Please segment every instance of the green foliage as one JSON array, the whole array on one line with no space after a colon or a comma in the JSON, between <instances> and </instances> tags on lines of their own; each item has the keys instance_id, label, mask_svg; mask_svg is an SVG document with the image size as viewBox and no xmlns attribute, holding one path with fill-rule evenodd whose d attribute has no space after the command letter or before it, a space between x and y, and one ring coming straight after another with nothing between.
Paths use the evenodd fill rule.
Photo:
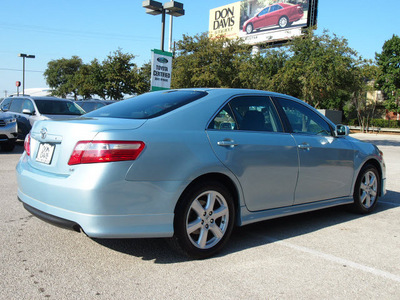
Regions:
<instances>
[{"instance_id":1,"label":"green foliage","mask_svg":"<svg viewBox=\"0 0 400 300\"><path fill-rule=\"evenodd\" d=\"M182 40L177 42L177 54L173 62L172 87L175 88L200 87L234 87L238 85L237 76L242 57L245 50L248 52L248 46L243 45L239 40L231 40L224 38L209 39L206 33L192 37L184 35Z\"/></svg>"},{"instance_id":2,"label":"green foliage","mask_svg":"<svg viewBox=\"0 0 400 300\"><path fill-rule=\"evenodd\" d=\"M86 99L91 97L97 95L104 99L121 99L125 94L129 95L149 91L149 86L150 70L147 73L148 65L142 68L138 68L136 64L131 61L136 57L132 54L124 53L119 49L111 54L101 63L95 58L90 64L83 64L82 60L78 57L74 56L70 59L63 58L58 60L50 61L44 74L48 85L54 89L53 95L65 97L69 94L73 93L75 100L79 94Z\"/></svg>"},{"instance_id":3,"label":"green foliage","mask_svg":"<svg viewBox=\"0 0 400 300\"><path fill-rule=\"evenodd\" d=\"M399 120L395 120L377 119L371 119L369 125L370 126L380 128L400 128L400 122ZM360 126L360 124L357 117L352 119L350 119L347 124L350 126Z\"/></svg>"},{"instance_id":4,"label":"green foliage","mask_svg":"<svg viewBox=\"0 0 400 300\"><path fill-rule=\"evenodd\" d=\"M382 128L400 128L400 121L398 120L394 120L376 119L372 119L371 122L371 126Z\"/></svg>"},{"instance_id":5,"label":"green foliage","mask_svg":"<svg viewBox=\"0 0 400 300\"><path fill-rule=\"evenodd\" d=\"M77 74L82 66L83 64L81 58L74 56L70 59L66 59L64 58L56 60L50 61L46 70L44 73L44 76L49 86L54 89L53 94L57 96L66 97L66 95L72 93L76 97L78 93L78 89L76 83L80 79L77 78Z\"/></svg>"},{"instance_id":6,"label":"green foliage","mask_svg":"<svg viewBox=\"0 0 400 300\"><path fill-rule=\"evenodd\" d=\"M119 99L123 98L123 94L132 94L136 93L136 83L138 70L137 65L131 62L135 56L131 54L123 54L120 49L109 55L103 62L102 67L102 72L104 84L104 89L103 93L110 99Z\"/></svg>"},{"instance_id":7,"label":"green foliage","mask_svg":"<svg viewBox=\"0 0 400 300\"><path fill-rule=\"evenodd\" d=\"M368 60L360 61L360 65L355 69L354 75L355 73L354 81L352 87L354 91L352 96L352 100L348 104L356 111L358 120L358 124L362 127L362 131L363 131L370 126L370 122L374 115L376 107L376 100L368 97L375 90L373 82L373 79L377 78L379 71L378 67Z\"/></svg>"},{"instance_id":8,"label":"green foliage","mask_svg":"<svg viewBox=\"0 0 400 300\"><path fill-rule=\"evenodd\" d=\"M310 31L306 35L296 38L284 47L279 49L269 48L261 50L258 54L252 54L250 47L245 45L239 40L229 40L225 38L209 39L206 34L198 35L192 37L184 35L182 40L177 43L178 51L174 61L172 83L173 88L196 87L226 87L249 88L276 91L300 98L317 108L337 109L342 110L347 102L352 98L354 90L361 89L359 85L357 69L361 62L356 52L349 47L345 39L325 33L319 36Z\"/></svg>"},{"instance_id":9,"label":"green foliage","mask_svg":"<svg viewBox=\"0 0 400 300\"><path fill-rule=\"evenodd\" d=\"M335 35L331 36L326 32L319 36L314 34L311 30L302 37L297 37L287 45L287 49L290 54L289 59L274 78L274 90L280 92L289 94L304 100L311 105L317 108L337 109L342 110L345 103L349 100L354 88L355 69L358 63L357 53L348 46L347 40L340 38Z\"/></svg>"},{"instance_id":10,"label":"green foliage","mask_svg":"<svg viewBox=\"0 0 400 300\"><path fill-rule=\"evenodd\" d=\"M386 100L386 108L391 111L395 111L400 112L399 102L400 92L400 37L396 35L392 35L394 36L389 40L384 43L381 54L376 53L376 59L377 63L381 70L377 82L378 87L384 92Z\"/></svg>"},{"instance_id":11,"label":"green foliage","mask_svg":"<svg viewBox=\"0 0 400 300\"><path fill-rule=\"evenodd\" d=\"M288 55L283 50L267 49L262 52L255 55L250 55L244 58L239 68L238 79L240 83L241 87L245 88L265 90L274 90L274 78L284 66L288 59Z\"/></svg>"}]
</instances>

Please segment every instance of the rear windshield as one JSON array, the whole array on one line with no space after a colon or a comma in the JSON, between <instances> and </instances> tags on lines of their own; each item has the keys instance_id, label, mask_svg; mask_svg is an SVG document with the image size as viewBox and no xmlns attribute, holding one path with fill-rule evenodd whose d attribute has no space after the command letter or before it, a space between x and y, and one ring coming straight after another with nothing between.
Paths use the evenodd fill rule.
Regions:
<instances>
[{"instance_id":1,"label":"rear windshield","mask_svg":"<svg viewBox=\"0 0 400 300\"><path fill-rule=\"evenodd\" d=\"M105 117L116 118L139 119L147 119L157 117L176 109L180 107L208 95L205 91L175 90L167 90L169 91L151 92L132 98L121 101L112 105L106 106L84 115L90 117Z\"/></svg>"},{"instance_id":2,"label":"rear windshield","mask_svg":"<svg viewBox=\"0 0 400 300\"><path fill-rule=\"evenodd\" d=\"M40 114L63 115L81 115L85 113L86 112L79 107L79 106L74 103L69 101L55 100L35 100L36 105L40 113Z\"/></svg>"}]
</instances>

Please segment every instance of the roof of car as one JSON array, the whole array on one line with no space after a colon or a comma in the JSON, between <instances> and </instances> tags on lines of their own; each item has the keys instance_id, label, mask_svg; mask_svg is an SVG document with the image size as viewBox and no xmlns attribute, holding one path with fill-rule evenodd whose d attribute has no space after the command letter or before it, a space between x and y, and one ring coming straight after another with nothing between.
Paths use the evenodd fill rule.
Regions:
<instances>
[{"instance_id":1,"label":"roof of car","mask_svg":"<svg viewBox=\"0 0 400 300\"><path fill-rule=\"evenodd\" d=\"M47 100L66 101L70 101L72 100L61 98L60 98L52 96L36 96L20 95L22 96L17 96L9 97L13 99L18 98L25 98L35 100Z\"/></svg>"}]
</instances>

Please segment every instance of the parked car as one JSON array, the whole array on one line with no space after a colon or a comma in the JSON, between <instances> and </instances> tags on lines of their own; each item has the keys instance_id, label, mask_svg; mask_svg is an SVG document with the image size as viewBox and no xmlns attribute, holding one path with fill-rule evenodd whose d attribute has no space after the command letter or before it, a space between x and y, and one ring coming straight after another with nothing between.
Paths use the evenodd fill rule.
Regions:
<instances>
[{"instance_id":1,"label":"parked car","mask_svg":"<svg viewBox=\"0 0 400 300\"><path fill-rule=\"evenodd\" d=\"M71 101L70 100L53 97L42 97L20 96L5 98L1 104L1 110L7 112L16 118L18 126L18 138L23 140L30 130L35 121L48 119L62 119L76 117L85 113L85 111Z\"/></svg>"},{"instance_id":2,"label":"parked car","mask_svg":"<svg viewBox=\"0 0 400 300\"><path fill-rule=\"evenodd\" d=\"M114 103L118 101L110 100L91 99L87 100L79 100L74 102L79 105L85 112L89 112L97 109L107 105Z\"/></svg>"},{"instance_id":3,"label":"parked car","mask_svg":"<svg viewBox=\"0 0 400 300\"><path fill-rule=\"evenodd\" d=\"M0 144L1 150L6 151L11 151L13 150L15 146L15 142L17 138L17 123L15 117L7 113L0 111Z\"/></svg>"},{"instance_id":4,"label":"parked car","mask_svg":"<svg viewBox=\"0 0 400 300\"><path fill-rule=\"evenodd\" d=\"M27 210L42 219L62 227L81 231L93 238L145 238L159 237L170 238L171 243L184 253L195 258L205 258L213 255L223 247L231 234L233 227L274 218L340 205L350 204L357 212L368 213L374 209L380 196L385 194L385 166L382 154L376 146L350 137L348 127L334 124L305 102L283 94L253 90L231 89L183 89L147 93L91 112L80 118L55 122L47 120L36 122L25 141L25 150L17 166L18 196ZM220 128L220 124L233 122L234 126Z\"/></svg>"},{"instance_id":5,"label":"parked car","mask_svg":"<svg viewBox=\"0 0 400 300\"><path fill-rule=\"evenodd\" d=\"M243 26L243 31L249 34L256 30L266 27L278 25L279 27L284 28L290 26L294 22L300 20L303 16L304 13L302 8L300 5L296 5L285 3L277 3L264 8L258 13L253 17L246 21Z\"/></svg>"}]
</instances>

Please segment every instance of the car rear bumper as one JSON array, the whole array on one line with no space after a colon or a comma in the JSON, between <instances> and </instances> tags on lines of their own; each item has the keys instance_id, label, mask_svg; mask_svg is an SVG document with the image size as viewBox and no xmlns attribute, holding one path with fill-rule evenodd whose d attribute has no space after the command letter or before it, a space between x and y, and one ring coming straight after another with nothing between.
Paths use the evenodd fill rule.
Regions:
<instances>
[{"instance_id":1,"label":"car rear bumper","mask_svg":"<svg viewBox=\"0 0 400 300\"><path fill-rule=\"evenodd\" d=\"M80 228L79 224L70 221L45 213L35 208L24 203L23 204L24 208L33 215L42 220L58 227L60 227L66 229L74 230L75 231L80 232ZM21 201L22 203L21 199L17 198Z\"/></svg>"},{"instance_id":2,"label":"car rear bumper","mask_svg":"<svg viewBox=\"0 0 400 300\"><path fill-rule=\"evenodd\" d=\"M39 201L31 199L25 195L21 195L21 191L18 191L18 199L22 202L25 209L35 216L44 221L53 225L63 228L78 231L82 230L88 236L94 238L146 238L169 237L173 236L173 224L174 214L148 214L126 215L96 215L84 214L50 206Z\"/></svg>"},{"instance_id":3,"label":"car rear bumper","mask_svg":"<svg viewBox=\"0 0 400 300\"><path fill-rule=\"evenodd\" d=\"M171 237L173 233L174 210L176 202L179 198L179 190L184 186L182 182L176 181L157 181L153 182L139 181L128 181L120 178L106 182L102 181L94 174L89 178L75 175L65 176L55 175L32 168L22 157L17 167L18 197L27 210L41 219L58 226L76 230L81 229L87 236L95 238L138 238Z\"/></svg>"}]
</instances>

